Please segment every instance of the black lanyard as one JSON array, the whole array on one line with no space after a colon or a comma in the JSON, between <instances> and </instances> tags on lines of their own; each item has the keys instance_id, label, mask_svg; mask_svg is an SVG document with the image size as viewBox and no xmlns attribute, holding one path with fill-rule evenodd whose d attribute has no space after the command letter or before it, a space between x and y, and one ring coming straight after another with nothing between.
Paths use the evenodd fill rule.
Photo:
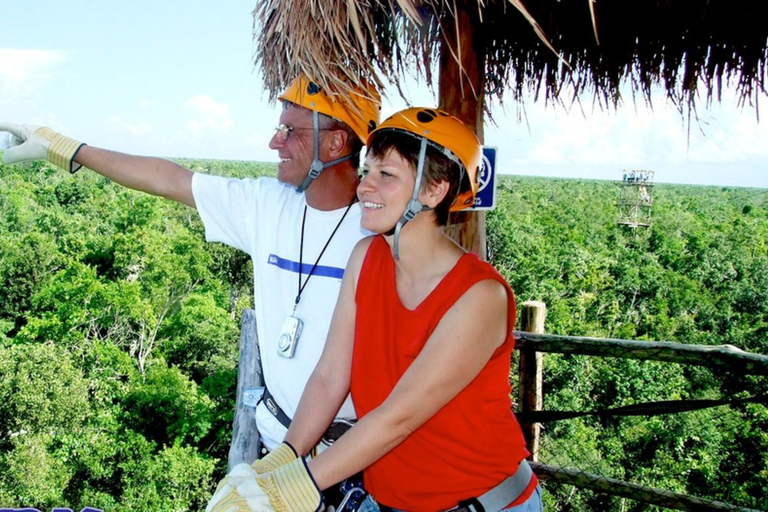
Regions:
<instances>
[{"instance_id":1,"label":"black lanyard","mask_svg":"<svg viewBox=\"0 0 768 512\"><path fill-rule=\"evenodd\" d=\"M306 217L307 213L307 205L305 205L302 222L300 245L300 253L298 279L298 292L295 300L294 313L300 301L301 295L309 280L313 274L321 258L328 246L330 242L338 230L355 201L356 197L354 197L334 229L317 258L303 284L301 282L303 263L303 247Z\"/></svg>"}]
</instances>

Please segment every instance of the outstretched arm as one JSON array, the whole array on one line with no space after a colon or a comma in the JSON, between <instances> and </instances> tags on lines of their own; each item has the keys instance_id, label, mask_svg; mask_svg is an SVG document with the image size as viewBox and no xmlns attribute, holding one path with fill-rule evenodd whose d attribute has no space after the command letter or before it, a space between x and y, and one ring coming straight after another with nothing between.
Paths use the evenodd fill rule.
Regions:
<instances>
[{"instance_id":1,"label":"outstretched arm","mask_svg":"<svg viewBox=\"0 0 768 512\"><path fill-rule=\"evenodd\" d=\"M11 147L3 153L3 162L7 164L35 160L47 160L71 172L77 171L81 166L85 166L101 174L126 187L175 200L195 208L195 203L191 188L192 172L172 162L163 159L130 155L88 146L45 127L0 123L0 132L11 132Z\"/></svg>"},{"instance_id":2,"label":"outstretched arm","mask_svg":"<svg viewBox=\"0 0 768 512\"><path fill-rule=\"evenodd\" d=\"M508 295L502 284L493 280L483 280L472 286L453 306L442 319L420 353L383 403L364 417L349 431L316 458L308 462L308 466L319 488L323 489L363 469L394 448L439 411L475 378L491 358L494 352L507 338Z\"/></svg>"},{"instance_id":3,"label":"outstretched arm","mask_svg":"<svg viewBox=\"0 0 768 512\"><path fill-rule=\"evenodd\" d=\"M192 207L196 207L192 191L192 172L176 163L160 158L136 156L88 146L83 146L75 157L75 161L126 187L156 195L180 202Z\"/></svg>"}]
</instances>

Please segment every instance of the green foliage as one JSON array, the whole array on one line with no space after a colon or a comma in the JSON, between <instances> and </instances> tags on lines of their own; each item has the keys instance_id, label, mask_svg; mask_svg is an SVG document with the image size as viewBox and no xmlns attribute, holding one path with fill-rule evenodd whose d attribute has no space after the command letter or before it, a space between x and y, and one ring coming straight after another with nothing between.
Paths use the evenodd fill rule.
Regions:
<instances>
[{"instance_id":1,"label":"green foliage","mask_svg":"<svg viewBox=\"0 0 768 512\"><path fill-rule=\"evenodd\" d=\"M127 190L86 170L72 176L44 163L0 168L0 492L0 506L79 509L88 506L111 510L202 510L226 467L235 397L240 312L253 301L252 265L247 255L222 245L204 243L204 230L194 209ZM768 353L768 195L750 189L655 185L652 227L632 230L616 225L618 192L614 183L500 176L497 208L486 216L490 260L511 283L519 303L536 299L548 304L547 333L716 345L728 343L751 352ZM612 418L592 416L545 424L540 454L542 461L608 477L760 509L768 509L768 413L765 404L748 404L663 416ZM584 411L662 400L738 398L768 393L765 378L690 366L548 353L544 360L544 397L546 409ZM545 510L657 510L637 501L544 481ZM181 160L181 164L198 171L246 178L274 173L274 166L241 162Z\"/></svg>"},{"instance_id":2,"label":"green foliage","mask_svg":"<svg viewBox=\"0 0 768 512\"><path fill-rule=\"evenodd\" d=\"M87 387L82 375L64 349L51 344L14 345L0 349L0 395L5 399L0 402L0 431L4 433L0 443L6 443L15 438L10 433L23 437L27 434L46 434L55 438L75 429L88 409Z\"/></svg>"},{"instance_id":3,"label":"green foliage","mask_svg":"<svg viewBox=\"0 0 768 512\"><path fill-rule=\"evenodd\" d=\"M187 298L177 313L162 324L159 335L166 340L162 351L170 363L175 365L199 382L208 376L235 366L239 347L239 331L233 321L232 316L215 302L215 298L209 294L194 293Z\"/></svg>"},{"instance_id":4,"label":"green foliage","mask_svg":"<svg viewBox=\"0 0 768 512\"><path fill-rule=\"evenodd\" d=\"M160 445L176 443L194 444L204 438L211 428L210 416L213 404L207 396L198 392L198 386L181 372L178 368L166 366L163 360L155 359L144 374L135 376L135 381L129 383L130 390L123 399L123 409L126 415L126 423L149 439Z\"/></svg>"},{"instance_id":5,"label":"green foliage","mask_svg":"<svg viewBox=\"0 0 768 512\"><path fill-rule=\"evenodd\" d=\"M61 264L62 257L58 252L54 241L49 234L34 231L24 234L13 232L0 233L0 301L0 319L12 322L15 327L20 327L25 322L25 317L31 306L31 297L35 291L45 284L50 277L50 273Z\"/></svg>"},{"instance_id":6,"label":"green foliage","mask_svg":"<svg viewBox=\"0 0 768 512\"><path fill-rule=\"evenodd\" d=\"M0 506L49 508L67 506L76 509L88 506L111 510L202 510L222 472L231 434L240 310L252 304L252 268L246 255L218 244L206 244L197 214L187 207L125 189L86 170L72 176L41 163L0 168L0 372ZM262 164L189 162L197 171L246 176L274 171Z\"/></svg>"},{"instance_id":7,"label":"green foliage","mask_svg":"<svg viewBox=\"0 0 768 512\"><path fill-rule=\"evenodd\" d=\"M0 460L0 486L4 504L33 505L49 508L62 501L66 488L73 476L65 458L57 456L57 451L69 436L83 434L84 421L89 411L87 383L67 352L51 344L12 346L0 349Z\"/></svg>"},{"instance_id":8,"label":"green foliage","mask_svg":"<svg viewBox=\"0 0 768 512\"><path fill-rule=\"evenodd\" d=\"M126 492L123 496L120 510L128 511L141 510L149 510L161 512L181 512L189 510L203 510L210 498L215 481L211 478L213 470L213 461L201 459L196 449L189 447L174 446L166 448L154 455L147 454L145 458L133 460L133 465L126 469Z\"/></svg>"},{"instance_id":9,"label":"green foliage","mask_svg":"<svg viewBox=\"0 0 768 512\"><path fill-rule=\"evenodd\" d=\"M664 341L706 345L730 344L747 351L768 355L766 273L768 269L768 194L742 189L660 185L654 187L653 226L632 230L616 224L618 191L614 183L501 176L497 197L499 206L485 218L491 261L504 274L516 292L518 303L533 299L547 303L547 332L554 334ZM742 409L724 407L674 415L601 419L594 416L545 424L540 456L543 463L759 509L768 509L766 496L768 457L765 442L765 405L754 404ZM765 394L768 386L764 377L751 377L697 367L632 360L547 354L544 359L544 407L549 410L590 411L663 400L720 399ZM655 510L641 503L547 482L544 501L555 510Z\"/></svg>"}]
</instances>

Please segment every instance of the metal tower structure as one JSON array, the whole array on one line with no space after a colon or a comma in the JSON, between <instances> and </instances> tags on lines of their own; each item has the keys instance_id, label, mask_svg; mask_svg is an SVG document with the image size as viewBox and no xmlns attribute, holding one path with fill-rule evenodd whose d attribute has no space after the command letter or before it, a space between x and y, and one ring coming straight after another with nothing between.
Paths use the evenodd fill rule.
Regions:
<instances>
[{"instance_id":1,"label":"metal tower structure","mask_svg":"<svg viewBox=\"0 0 768 512\"><path fill-rule=\"evenodd\" d=\"M618 224L627 226L634 229L640 226L647 227L651 226L651 214L653 199L653 184L654 172L643 170L623 171L623 178L620 184L620 194L618 202Z\"/></svg>"}]
</instances>

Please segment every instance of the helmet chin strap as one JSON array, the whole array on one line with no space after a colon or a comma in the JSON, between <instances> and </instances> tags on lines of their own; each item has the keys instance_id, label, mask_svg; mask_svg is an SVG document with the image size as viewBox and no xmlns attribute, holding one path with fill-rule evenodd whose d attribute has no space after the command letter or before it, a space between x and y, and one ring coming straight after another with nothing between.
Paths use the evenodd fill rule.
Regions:
<instances>
[{"instance_id":1,"label":"helmet chin strap","mask_svg":"<svg viewBox=\"0 0 768 512\"><path fill-rule=\"evenodd\" d=\"M406 210L399 220L394 228L394 233L393 256L395 260L399 260L399 239L402 228L405 224L413 219L416 215L422 211L428 210L431 208L423 205L418 199L421 187L421 184L425 162L425 157L427 146L427 139L422 137L415 183L413 194ZM391 231L386 234L391 234Z\"/></svg>"},{"instance_id":2,"label":"helmet chin strap","mask_svg":"<svg viewBox=\"0 0 768 512\"><path fill-rule=\"evenodd\" d=\"M324 169L331 167L337 164L351 159L359 153L359 151L328 162L322 162L319 158L319 113L313 110L314 154L314 158L310 167L309 173L296 190L297 194L305 191L315 178L316 179Z\"/></svg>"}]
</instances>

